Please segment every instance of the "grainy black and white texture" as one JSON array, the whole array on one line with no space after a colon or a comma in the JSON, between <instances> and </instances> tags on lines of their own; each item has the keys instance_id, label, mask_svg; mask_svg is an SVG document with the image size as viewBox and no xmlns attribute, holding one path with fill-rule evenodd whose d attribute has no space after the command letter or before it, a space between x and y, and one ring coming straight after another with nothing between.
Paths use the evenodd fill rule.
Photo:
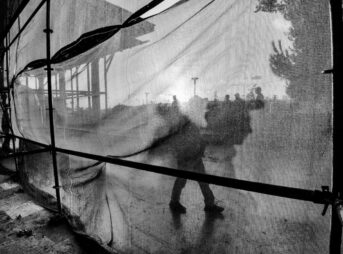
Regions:
<instances>
[{"instance_id":1,"label":"grainy black and white texture","mask_svg":"<svg viewBox=\"0 0 343 254\"><path fill-rule=\"evenodd\" d=\"M164 1L149 10L141 11L150 1L146 0L53 0L51 4L51 79L56 147L101 156L109 156L131 161L205 174L310 190L319 189L324 185L330 186L332 170L332 82L330 76L321 74L322 70L331 68L331 39L329 7L327 1L204 0ZM321 216L322 206L305 201L288 199L201 183L59 153L57 157L63 211L75 231L86 235L111 252L130 253L328 253L331 215ZM44 4L7 52L8 79L12 80L11 113L7 118L2 112L2 131L8 133L11 128L14 134L43 144L50 144L50 134L45 43L46 9ZM44 206L54 208L56 204L51 154L47 152L18 158L17 172L24 190ZM21 28L40 1L31 0L11 29L12 38ZM17 149L24 151L39 149L39 145L17 141ZM7 172L15 169L9 160L1 159L1 165ZM3 140L2 155L9 154L14 147ZM187 210L174 207L179 201ZM2 105L8 104L8 98L2 97ZM10 119L10 128L5 122Z\"/></svg>"}]
</instances>

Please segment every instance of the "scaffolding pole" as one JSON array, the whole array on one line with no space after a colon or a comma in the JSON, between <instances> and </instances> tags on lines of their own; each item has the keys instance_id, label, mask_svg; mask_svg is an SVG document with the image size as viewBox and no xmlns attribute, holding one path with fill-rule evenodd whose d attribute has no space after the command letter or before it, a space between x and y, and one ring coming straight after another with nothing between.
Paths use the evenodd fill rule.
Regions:
<instances>
[{"instance_id":1,"label":"scaffolding pole","mask_svg":"<svg viewBox=\"0 0 343 254\"><path fill-rule=\"evenodd\" d=\"M339 158L342 147L342 139L338 133L342 128L342 123L337 120L341 118L342 106L338 101L337 97L339 93L338 88L343 83L343 75L342 71L343 67L343 41L342 36L343 32L342 11L342 0L330 0L331 17L332 39L332 61L333 67L332 71L333 77L333 89L334 93L333 102L334 107L333 114L333 121L334 125L333 138L334 143L333 154L333 161L332 186L332 193L336 196L342 198L343 190L343 186L341 182L343 178L342 169L342 164L338 158ZM341 254L342 229L341 221L337 212L336 212L337 204L332 206L331 228L330 241L330 254Z\"/></svg>"},{"instance_id":2,"label":"scaffolding pole","mask_svg":"<svg viewBox=\"0 0 343 254\"><path fill-rule=\"evenodd\" d=\"M192 172L184 172L171 169L138 163L129 161L125 161L114 158L92 155L55 147L55 138L53 116L52 94L51 73L50 40L50 34L52 31L50 28L50 0L46 0L47 4L46 23L46 32L47 71L49 106L50 131L51 137L51 146L47 145L41 145L44 147L50 147L52 155L55 183L57 203L59 212L61 212L61 202L60 197L56 155L57 151L68 154L125 166L157 173L166 175L182 177L194 180L198 180L222 186L246 190L266 194L314 202L324 204L331 203L333 199L342 198L343 186L340 182L343 179L341 165L338 159L341 146L341 142L338 142L339 136L337 133L342 127L341 123L336 119L340 119L341 106L334 97L333 101L334 105L334 122L335 128L333 133L334 139L334 164L332 182L332 193L304 190L251 182L234 179L225 179L215 176L205 176ZM342 0L330 0L331 10L332 42L333 66L332 75L333 73L333 83L334 95L338 95L338 84L343 82L343 63L343 42L341 35L343 31L342 16ZM330 247L330 254L341 253L341 249L342 227L335 206L333 205L331 224ZM13 43L8 36L10 25L6 27L6 37L7 45ZM9 79L8 55L9 47L6 48L7 75L7 79ZM16 17L29 1L27 0L22 4L17 12ZM8 101L10 104L10 84L8 80ZM15 137L13 130L9 136ZM14 23L15 19L11 19L10 24Z\"/></svg>"},{"instance_id":3,"label":"scaffolding pole","mask_svg":"<svg viewBox=\"0 0 343 254\"><path fill-rule=\"evenodd\" d=\"M54 175L55 185L54 187L56 191L57 207L59 213L62 214L62 209L60 195L60 189L58 171L57 163L57 159L55 141L54 124L52 96L52 88L51 73L52 69L51 67L50 44L50 34L53 32L50 27L50 0L46 0L46 28L44 31L46 34L46 55L47 65L46 69L47 73L48 95L48 100L49 108L48 106L49 116L50 127L51 145L51 149L53 168Z\"/></svg>"},{"instance_id":4,"label":"scaffolding pole","mask_svg":"<svg viewBox=\"0 0 343 254\"><path fill-rule=\"evenodd\" d=\"M14 158L25 156L34 154L47 152L51 151L51 149L47 147L48 148L44 148L36 150L29 151L23 152L18 152L4 156L5 157L0 157L1 159L5 159Z\"/></svg>"},{"instance_id":5,"label":"scaffolding pole","mask_svg":"<svg viewBox=\"0 0 343 254\"><path fill-rule=\"evenodd\" d=\"M106 67L106 55L104 58L104 78L105 94L105 111L106 113L108 109L108 105L107 90L108 90L107 83L107 73L108 69Z\"/></svg>"},{"instance_id":6,"label":"scaffolding pole","mask_svg":"<svg viewBox=\"0 0 343 254\"><path fill-rule=\"evenodd\" d=\"M336 198L332 193L324 188L321 190L309 190L297 188L262 183L224 177L193 172L191 171L177 169L147 164L122 159L112 156L104 156L92 154L56 147L55 146L55 151L61 153L79 157L108 163L136 169L149 172L175 177L180 177L186 179L212 184L219 186L226 187L259 193L269 195L305 201L309 201L327 206L335 202ZM14 136L21 140L35 144L44 148L51 148L49 145L17 136Z\"/></svg>"},{"instance_id":7,"label":"scaffolding pole","mask_svg":"<svg viewBox=\"0 0 343 254\"><path fill-rule=\"evenodd\" d=\"M10 87L9 70L10 66L9 65L9 52L10 52L9 48L10 34L6 34L6 53L5 51L6 57L6 71L7 91L7 104L5 101L4 110L4 115L6 118L7 123L9 126L9 130L7 131L11 132L6 135L10 134L14 135L14 133L11 120L12 113L11 108L11 92ZM11 140L12 142L13 152L16 153L15 141L15 137L12 137ZM14 158L15 168L17 172L18 170L18 163L16 158Z\"/></svg>"}]
</instances>

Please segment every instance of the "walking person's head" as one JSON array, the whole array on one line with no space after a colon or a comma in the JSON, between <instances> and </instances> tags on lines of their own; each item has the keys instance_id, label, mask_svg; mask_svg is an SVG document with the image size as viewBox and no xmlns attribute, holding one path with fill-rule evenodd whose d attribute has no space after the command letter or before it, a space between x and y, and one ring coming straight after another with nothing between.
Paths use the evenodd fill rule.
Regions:
<instances>
[{"instance_id":1,"label":"walking person's head","mask_svg":"<svg viewBox=\"0 0 343 254\"><path fill-rule=\"evenodd\" d=\"M237 93L234 95L236 100L240 100L241 98L240 99L240 95L241 94Z\"/></svg>"},{"instance_id":2,"label":"walking person's head","mask_svg":"<svg viewBox=\"0 0 343 254\"><path fill-rule=\"evenodd\" d=\"M257 87L255 90L256 94L261 94L262 92L262 91L261 87Z\"/></svg>"},{"instance_id":3,"label":"walking person's head","mask_svg":"<svg viewBox=\"0 0 343 254\"><path fill-rule=\"evenodd\" d=\"M229 102L230 100L230 95L226 94L228 95L225 95L225 102Z\"/></svg>"}]
</instances>

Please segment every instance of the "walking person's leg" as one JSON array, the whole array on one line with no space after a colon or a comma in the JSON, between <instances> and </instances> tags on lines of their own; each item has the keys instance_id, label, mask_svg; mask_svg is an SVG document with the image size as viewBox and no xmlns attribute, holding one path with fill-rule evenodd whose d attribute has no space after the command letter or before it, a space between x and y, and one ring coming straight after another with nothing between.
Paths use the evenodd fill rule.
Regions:
<instances>
[{"instance_id":1,"label":"walking person's leg","mask_svg":"<svg viewBox=\"0 0 343 254\"><path fill-rule=\"evenodd\" d=\"M203 209L207 212L219 213L223 211L225 209L215 204L215 198L213 193L209 186L209 184L201 182L198 182L199 185L203 196L204 198L205 208ZM205 173L205 168L202 159L200 158L196 165L196 170L200 173Z\"/></svg>"},{"instance_id":2,"label":"walking person's leg","mask_svg":"<svg viewBox=\"0 0 343 254\"><path fill-rule=\"evenodd\" d=\"M174 183L174 185L172 191L171 200L169 204L170 208L175 212L184 213L186 212L186 208L182 205L181 206L180 200L182 189L185 187L187 180L182 178L177 178Z\"/></svg>"},{"instance_id":3,"label":"walking person's leg","mask_svg":"<svg viewBox=\"0 0 343 254\"><path fill-rule=\"evenodd\" d=\"M209 184L201 182L198 182L199 185L204 199L205 206L210 206L214 205L214 201L215 201L214 195L212 191L209 186Z\"/></svg>"},{"instance_id":4,"label":"walking person's leg","mask_svg":"<svg viewBox=\"0 0 343 254\"><path fill-rule=\"evenodd\" d=\"M172 190L171 201L174 202L179 202L180 200L181 193L183 188L185 187L187 180L182 178L177 178L174 183L173 189Z\"/></svg>"}]
</instances>

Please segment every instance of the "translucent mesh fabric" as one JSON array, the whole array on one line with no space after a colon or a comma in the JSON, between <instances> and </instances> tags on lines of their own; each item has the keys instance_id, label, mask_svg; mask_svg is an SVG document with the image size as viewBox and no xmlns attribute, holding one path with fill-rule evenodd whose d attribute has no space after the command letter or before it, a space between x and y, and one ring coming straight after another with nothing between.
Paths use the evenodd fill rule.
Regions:
<instances>
[{"instance_id":1,"label":"translucent mesh fabric","mask_svg":"<svg viewBox=\"0 0 343 254\"><path fill-rule=\"evenodd\" d=\"M331 80L319 73L331 64L330 47L329 14L327 3L298 2L294 4L285 2L286 7L269 12L264 11L263 1L206 0L168 1L128 24L127 18L135 11L146 5L146 1L52 1L52 82L56 147L99 155L114 157L200 173L307 189L318 189L323 185L330 185L332 166L331 113ZM204 249L206 253L323 253L328 247L329 219L320 215L321 207L313 204L204 185L188 181L180 200L187 208L187 215L177 216L169 210L168 202L179 197L172 190L176 179L169 177L59 154L58 163L63 208L76 231L87 234L112 250L131 253L197 253ZM46 67L44 62L35 61L45 57L45 15L37 15L17 46L11 46L10 58L17 57L15 72L13 105L13 127L16 134L41 143L50 144ZM51 206L55 194L51 162L51 154L28 155L21 161L20 170L29 190L42 202ZM203 211L204 203L211 206L215 200L225 208L222 216L208 217ZM30 150L38 148L22 144L21 150ZM315 17L308 12L299 10L312 10L319 14ZM179 191L185 183L177 182ZM28 63L31 68L23 70Z\"/></svg>"},{"instance_id":2,"label":"translucent mesh fabric","mask_svg":"<svg viewBox=\"0 0 343 254\"><path fill-rule=\"evenodd\" d=\"M8 96L7 92L8 86L6 71L6 57L0 59L2 62L0 67L1 69L0 73L1 77L0 80L1 84L0 88L1 92L0 97L0 136L1 134L0 141L0 157L3 158L13 149L13 146L10 138L6 137L6 134L10 133L10 128L11 124L7 107L8 105ZM13 158L9 158L5 159L0 159L0 174L13 174L16 170L15 166L15 162ZM4 45L6 45L6 41L4 39Z\"/></svg>"},{"instance_id":3,"label":"translucent mesh fabric","mask_svg":"<svg viewBox=\"0 0 343 254\"><path fill-rule=\"evenodd\" d=\"M42 2L39 0L30 0L20 14L13 24L10 29L9 35L11 39L13 39L17 36L18 32L29 19L31 15L39 5Z\"/></svg>"},{"instance_id":4,"label":"translucent mesh fabric","mask_svg":"<svg viewBox=\"0 0 343 254\"><path fill-rule=\"evenodd\" d=\"M150 2L146 0L142 1L106 1L102 0L95 3L93 0L74 0L72 1L64 0L51 1L51 13L55 13L51 17L51 27L53 31L51 45L51 53L52 55L65 46L71 43L77 39L83 34L100 28L109 26L120 25L133 13ZM12 52L13 57L11 63L13 73L12 76L16 74L32 61L45 58L46 54L45 46L46 44L45 33L42 33L46 26L46 6L44 4L18 39L13 43ZM30 2L13 25L10 31L10 38L14 38L33 12L40 4L42 0L35 0ZM125 5L125 9L120 7Z\"/></svg>"},{"instance_id":5,"label":"translucent mesh fabric","mask_svg":"<svg viewBox=\"0 0 343 254\"><path fill-rule=\"evenodd\" d=\"M37 8L41 1L37 0L34 0L29 2L27 6L19 16L12 26L10 30L9 37L9 43L13 43L10 48L9 61L9 70L10 80L21 70L30 62L34 60L47 57L46 56L45 44L46 45L45 35L43 31L46 25L45 19L46 15L46 8L43 6L32 19L28 25L19 36L15 39L19 31L30 17L33 11Z\"/></svg>"}]
</instances>

